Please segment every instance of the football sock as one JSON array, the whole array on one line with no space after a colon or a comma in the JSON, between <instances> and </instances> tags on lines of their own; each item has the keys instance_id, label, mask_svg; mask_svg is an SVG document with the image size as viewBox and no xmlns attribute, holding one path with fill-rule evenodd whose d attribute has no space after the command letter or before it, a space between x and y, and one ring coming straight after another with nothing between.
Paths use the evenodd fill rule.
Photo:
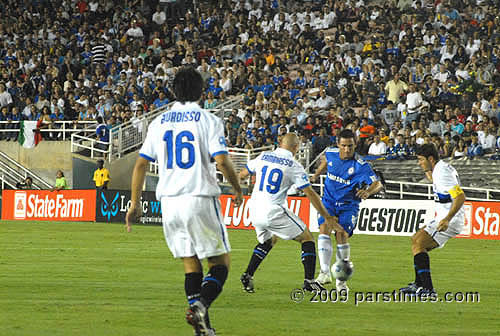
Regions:
<instances>
[{"instance_id":1,"label":"football sock","mask_svg":"<svg viewBox=\"0 0 500 336\"><path fill-rule=\"evenodd\" d=\"M417 273L420 280L420 286L426 289L433 289L433 287L430 270L430 260L427 252L421 252L414 256L414 262L416 266Z\"/></svg>"},{"instance_id":2,"label":"football sock","mask_svg":"<svg viewBox=\"0 0 500 336\"><path fill-rule=\"evenodd\" d=\"M273 247L270 239L263 244L259 244L255 246L254 250L247 268L246 273L250 275L252 277L260 264L264 259L272 248Z\"/></svg>"},{"instance_id":3,"label":"football sock","mask_svg":"<svg viewBox=\"0 0 500 336\"><path fill-rule=\"evenodd\" d=\"M209 271L203 281L201 285L201 300L205 305L208 308L221 292L228 275L228 268L224 265L216 265L211 267Z\"/></svg>"},{"instance_id":4,"label":"football sock","mask_svg":"<svg viewBox=\"0 0 500 336\"><path fill-rule=\"evenodd\" d=\"M318 253L320 265L321 272L328 274L330 273L330 267L333 250L330 236L325 234L320 234L318 237Z\"/></svg>"},{"instance_id":5,"label":"football sock","mask_svg":"<svg viewBox=\"0 0 500 336\"><path fill-rule=\"evenodd\" d=\"M418 265L414 264L415 276L415 283L417 287L421 287L422 285L420 279L420 277L418 271L417 266Z\"/></svg>"},{"instance_id":6,"label":"football sock","mask_svg":"<svg viewBox=\"0 0 500 336\"><path fill-rule=\"evenodd\" d=\"M316 262L315 243L312 241L309 241L302 243L302 252L301 257L304 268L304 276L306 280L313 280L315 271Z\"/></svg>"},{"instance_id":7,"label":"football sock","mask_svg":"<svg viewBox=\"0 0 500 336\"><path fill-rule=\"evenodd\" d=\"M349 260L350 258L350 246L347 242L346 244L338 244L337 247L337 260Z\"/></svg>"},{"instance_id":8,"label":"football sock","mask_svg":"<svg viewBox=\"0 0 500 336\"><path fill-rule=\"evenodd\" d=\"M190 273L186 273L185 276L185 291L188 302L190 305L200 299L201 286L203 275L201 272L194 272Z\"/></svg>"}]
</instances>

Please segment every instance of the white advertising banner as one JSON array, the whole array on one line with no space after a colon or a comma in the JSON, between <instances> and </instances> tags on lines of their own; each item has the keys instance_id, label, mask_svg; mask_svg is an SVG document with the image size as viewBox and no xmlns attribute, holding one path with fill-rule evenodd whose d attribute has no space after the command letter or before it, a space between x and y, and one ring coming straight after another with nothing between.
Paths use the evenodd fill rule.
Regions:
<instances>
[{"instance_id":1,"label":"white advertising banner","mask_svg":"<svg viewBox=\"0 0 500 336\"><path fill-rule=\"evenodd\" d=\"M411 236L434 217L434 200L390 200L370 199L361 202L357 223L354 234L388 235L399 236ZM312 232L318 232L319 228L317 224L317 213L314 207L311 206L310 213L309 227Z\"/></svg>"}]
</instances>

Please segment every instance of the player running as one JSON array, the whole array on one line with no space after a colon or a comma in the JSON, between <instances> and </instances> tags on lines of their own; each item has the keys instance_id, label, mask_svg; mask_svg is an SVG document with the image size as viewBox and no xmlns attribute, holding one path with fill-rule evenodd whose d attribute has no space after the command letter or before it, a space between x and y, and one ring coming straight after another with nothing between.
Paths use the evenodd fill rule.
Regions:
<instances>
[{"instance_id":1,"label":"player running","mask_svg":"<svg viewBox=\"0 0 500 336\"><path fill-rule=\"evenodd\" d=\"M150 125L134 169L132 180L131 206L126 216L127 230L131 229L130 223L136 216L140 208L139 202L146 169L151 161L157 161L159 165L159 179L155 195L161 202L164 235L167 243L174 257L182 259L185 273L185 293L190 306L187 312L186 320L194 327L195 335L215 335L215 331L211 328L208 313L208 308L221 292L228 274L230 246L225 226L222 221L219 198L220 190L216 176L216 168L214 162L231 184L236 195L235 205L239 206L242 201L242 194L237 177L227 151L222 121L214 115L204 110L196 103L201 98L203 83L201 75L192 68L183 68L176 74L173 84L177 102L167 111L158 116ZM207 258L209 273L203 278L201 260Z\"/></svg>"},{"instance_id":2,"label":"player running","mask_svg":"<svg viewBox=\"0 0 500 336\"><path fill-rule=\"evenodd\" d=\"M432 282L430 268L430 261L428 252L437 247L443 247L447 241L460 233L463 229L465 220L463 205L465 201L465 195L460 186L458 174L452 166L445 162L439 159L439 154L433 144L424 144L418 148L416 152L419 164L427 176L433 183L433 189L435 196L435 218L430 221L431 222L412 236L412 251L414 258L415 282L411 283L406 287L399 289L404 293L422 295L436 295Z\"/></svg>"},{"instance_id":3,"label":"player running","mask_svg":"<svg viewBox=\"0 0 500 336\"><path fill-rule=\"evenodd\" d=\"M286 208L286 202L287 192L293 184L303 191L320 214L325 217L330 226L339 231L343 231L334 218L330 216L322 204L319 196L312 188L309 182L308 176L301 164L294 159L300 144L298 137L293 133L288 133L284 137L279 148L272 152L263 152L255 159L248 162L246 168L240 171L240 179L245 179L251 174L255 174L257 181L249 201L250 213L250 218L255 228L259 244L255 247L246 271L241 277L244 290L250 293L254 293L253 275L260 264L269 253L278 238L297 241L301 244L302 250L301 256L304 269L304 282L303 289L309 291L320 291L325 289L314 281L316 258L316 252L314 240L309 230L299 217Z\"/></svg>"},{"instance_id":4,"label":"player running","mask_svg":"<svg viewBox=\"0 0 500 336\"><path fill-rule=\"evenodd\" d=\"M327 170L323 197L322 201L329 214L338 218L338 223L345 230L335 232L337 247L336 260L350 260L350 246L347 239L352 235L357 221L360 202L381 190L382 185L377 176L373 171L370 164L360 159L355 152L355 141L353 132L347 129L340 132L339 137L338 148L331 147L327 149L318 168L312 178L314 182L320 174ZM320 263L320 273L316 281L322 284L327 284L332 282L330 267L333 250L330 234L334 228L321 216L318 220L320 227L320 233L318 237L318 252ZM345 281L336 279L336 291L349 290Z\"/></svg>"}]
</instances>

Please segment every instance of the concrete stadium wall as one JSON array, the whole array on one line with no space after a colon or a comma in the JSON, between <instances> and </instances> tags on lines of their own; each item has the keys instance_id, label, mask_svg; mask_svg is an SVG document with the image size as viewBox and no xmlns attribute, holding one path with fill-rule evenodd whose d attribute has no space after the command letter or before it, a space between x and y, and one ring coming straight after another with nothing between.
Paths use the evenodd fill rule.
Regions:
<instances>
[{"instance_id":1,"label":"concrete stadium wall","mask_svg":"<svg viewBox=\"0 0 500 336\"><path fill-rule=\"evenodd\" d=\"M131 182L132 174L138 154L137 152L127 154L118 160L114 160L109 166L104 165L109 169L110 173L111 181L109 185L109 189L130 190L131 186Z\"/></svg>"},{"instance_id":2,"label":"concrete stadium wall","mask_svg":"<svg viewBox=\"0 0 500 336\"><path fill-rule=\"evenodd\" d=\"M43 141L36 147L31 149L27 149L21 146L16 142L0 141L0 150L19 163L29 169L52 185L55 185L55 180L56 170L62 169L71 189L92 189L96 187L93 181L93 174L96 168L96 163L97 159L93 159L80 155L71 153L71 145L70 141ZM132 172L137 158L137 153L129 153L123 157L110 163L106 161L104 166L110 170L111 181L108 187L111 189L130 190Z\"/></svg>"},{"instance_id":3,"label":"concrete stadium wall","mask_svg":"<svg viewBox=\"0 0 500 336\"><path fill-rule=\"evenodd\" d=\"M7 154L11 158L15 160L38 175L50 184L55 184L55 179L56 171L60 169L62 170L71 188L73 184L73 177L72 164L71 145L69 141L43 141L37 146L31 149L27 149L21 146L16 142L0 141L0 150Z\"/></svg>"}]
</instances>

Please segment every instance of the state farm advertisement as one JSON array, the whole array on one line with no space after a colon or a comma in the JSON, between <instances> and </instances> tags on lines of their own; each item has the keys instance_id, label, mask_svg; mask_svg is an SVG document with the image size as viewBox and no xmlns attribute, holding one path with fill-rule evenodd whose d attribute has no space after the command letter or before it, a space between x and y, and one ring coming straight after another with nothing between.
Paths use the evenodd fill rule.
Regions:
<instances>
[{"instance_id":1,"label":"state farm advertisement","mask_svg":"<svg viewBox=\"0 0 500 336\"><path fill-rule=\"evenodd\" d=\"M63 190L59 191L39 190L28 190L24 191L16 190L4 190L2 194L2 219L9 220L43 220L66 221L95 221L96 215L96 190Z\"/></svg>"},{"instance_id":2,"label":"state farm advertisement","mask_svg":"<svg viewBox=\"0 0 500 336\"><path fill-rule=\"evenodd\" d=\"M467 202L465 206L465 215L466 219L465 228L460 237L474 239L500 240L499 228L500 226L500 202L470 202L470 208L467 207Z\"/></svg>"}]
</instances>

